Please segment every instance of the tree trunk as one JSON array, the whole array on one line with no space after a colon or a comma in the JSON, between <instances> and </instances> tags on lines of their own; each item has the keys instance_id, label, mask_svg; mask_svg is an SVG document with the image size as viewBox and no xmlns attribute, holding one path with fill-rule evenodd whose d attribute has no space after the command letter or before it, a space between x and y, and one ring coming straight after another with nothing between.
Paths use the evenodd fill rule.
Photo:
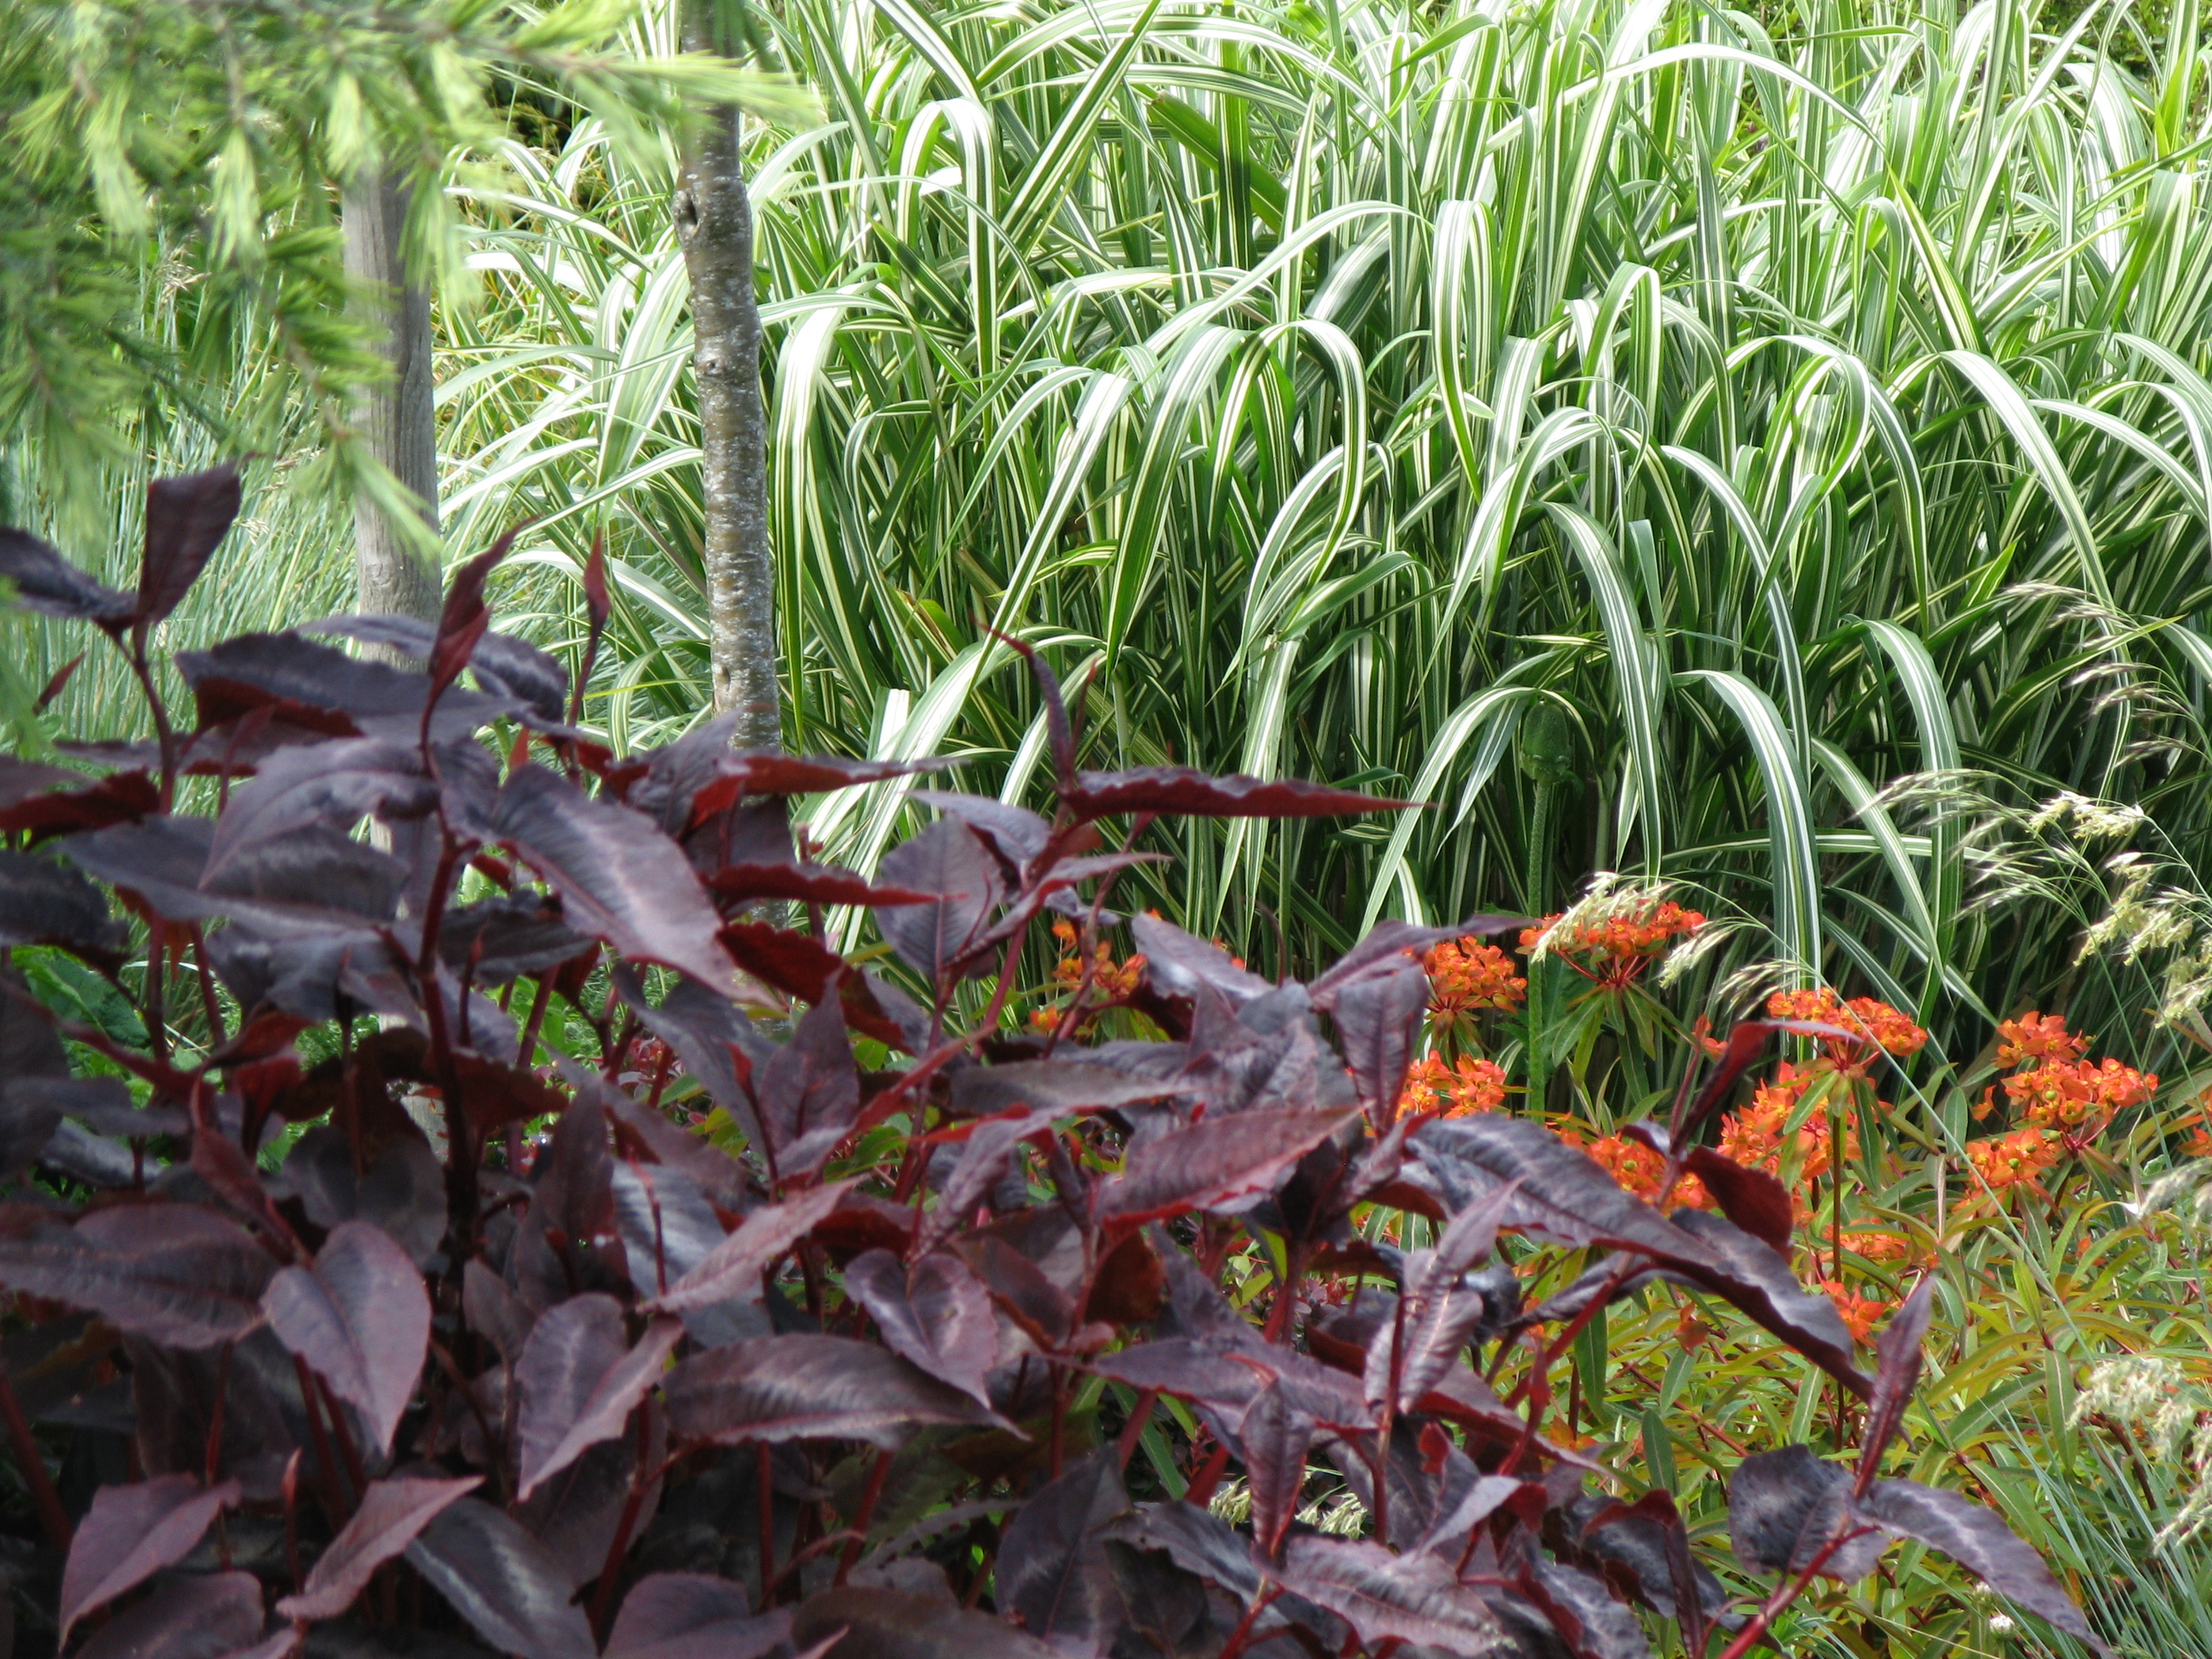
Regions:
<instances>
[{"instance_id":1,"label":"tree trunk","mask_svg":"<svg viewBox=\"0 0 2212 1659\"><path fill-rule=\"evenodd\" d=\"M716 709L738 715L733 741L741 749L781 747L772 552L767 533L765 419L759 373L761 327L754 278L754 224L740 163L740 111L726 106L702 120L684 157L674 214L690 280L705 518L703 561L708 586L711 672ZM717 50L710 0L687 0L683 43L688 50Z\"/></svg>"},{"instance_id":2,"label":"tree trunk","mask_svg":"<svg viewBox=\"0 0 2212 1659\"><path fill-rule=\"evenodd\" d=\"M344 261L347 273L364 290L359 314L373 323L380 337L376 349L393 367L392 377L369 388L357 414L357 429L369 453L419 499L430 533L436 533L438 497L429 296L422 284L411 280L401 240L409 197L395 175L363 176L348 184L343 196ZM436 618L442 607L442 571L366 494L357 494L356 517L359 611Z\"/></svg>"}]
</instances>

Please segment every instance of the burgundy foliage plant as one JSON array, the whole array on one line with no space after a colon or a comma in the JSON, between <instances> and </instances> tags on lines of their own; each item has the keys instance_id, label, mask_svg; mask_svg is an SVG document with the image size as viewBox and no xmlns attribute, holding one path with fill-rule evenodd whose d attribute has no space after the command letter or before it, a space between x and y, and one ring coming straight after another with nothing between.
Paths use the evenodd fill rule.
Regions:
<instances>
[{"instance_id":1,"label":"burgundy foliage plant","mask_svg":"<svg viewBox=\"0 0 2212 1659\"><path fill-rule=\"evenodd\" d=\"M0 1407L31 1519L7 1550L23 1642L97 1659L496 1652L542 1659L1331 1659L1361 1653L1626 1659L1659 1650L1740 1659L1815 1580L1863 1578L1893 1539L1918 1540L2060 1630L2094 1641L2044 1564L1982 1507L1882 1471L1920 1371L1927 1287L1891 1321L1869 1377L1831 1302L1800 1286L1772 1240L1788 1200L1755 1171L1714 1187L1723 1213L1663 1214L1539 1124L1502 1113L1438 1120L1399 1110L1427 995L1422 950L1499 921L1430 929L1388 922L1310 982L1271 981L1157 917L1128 918L1142 971L1094 972L1112 888L1161 814L1313 818L1403 805L1305 783L1077 768L1077 733L1041 664L1056 784L1050 816L959 792L916 792L932 820L867 875L813 862L786 817L790 797L932 768L729 750L721 723L658 750L618 757L574 725L580 703L559 661L489 625L484 583L505 544L461 570L439 623L345 617L176 656L192 717L165 708L150 636L205 564L240 503L230 468L156 485L137 594L106 589L26 534L0 530L0 566L22 605L95 624L127 655L151 704L150 743L62 748L76 766L0 761L0 945L65 953L111 990L104 1020L0 978L0 1286L11 1298ZM1601 1309L1661 1279L1732 1306L1832 1381L1859 1426L1855 1464L1783 1445L1746 1456L1730 1487L1733 1569L1692 1539L1666 1490L1634 1491L1557 1430L1554 1379ZM1643 1135L1675 1180L1710 1161L1701 1137L1767 1033L1747 1026ZM1080 941L1081 978L1049 1032L1019 1031L1008 1012L1033 935L1063 922ZM826 906L870 906L883 945L851 962L826 943ZM1256 1295L1225 1295L1225 1258L1248 1242L1273 1271ZM1522 1281L1564 1255L1569 1288L1525 1307ZM350 655L327 636L371 642L419 668Z\"/></svg>"}]
</instances>

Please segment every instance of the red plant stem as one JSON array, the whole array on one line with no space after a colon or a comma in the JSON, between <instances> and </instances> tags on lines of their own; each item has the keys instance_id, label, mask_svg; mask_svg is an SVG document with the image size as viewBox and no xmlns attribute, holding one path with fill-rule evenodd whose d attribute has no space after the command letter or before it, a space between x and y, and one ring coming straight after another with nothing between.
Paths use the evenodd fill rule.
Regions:
<instances>
[{"instance_id":1,"label":"red plant stem","mask_svg":"<svg viewBox=\"0 0 2212 1659\"><path fill-rule=\"evenodd\" d=\"M1142 1391L1130 1417L1117 1440L1117 1462L1119 1468L1125 1471L1141 1442L1142 1434L1156 1408L1160 1394L1158 1388L1148 1388Z\"/></svg>"},{"instance_id":2,"label":"red plant stem","mask_svg":"<svg viewBox=\"0 0 2212 1659\"><path fill-rule=\"evenodd\" d=\"M761 1594L760 1610L765 1612L772 1604L776 1586L773 1492L771 1448L765 1441L756 1442L758 1548Z\"/></svg>"},{"instance_id":3,"label":"red plant stem","mask_svg":"<svg viewBox=\"0 0 2212 1659\"><path fill-rule=\"evenodd\" d=\"M1280 1586L1270 1586L1256 1598L1231 1634L1217 1659L1239 1659L1248 1643L1252 1630L1258 1617L1281 1593Z\"/></svg>"},{"instance_id":4,"label":"red plant stem","mask_svg":"<svg viewBox=\"0 0 2212 1659\"><path fill-rule=\"evenodd\" d=\"M318 1466L326 1517L334 1532L342 1527L347 1516L334 1462L320 1409L314 1380L303 1360L295 1355L294 1363L318 1457Z\"/></svg>"},{"instance_id":5,"label":"red plant stem","mask_svg":"<svg viewBox=\"0 0 2212 1659\"><path fill-rule=\"evenodd\" d=\"M1217 1446L1193 1478L1185 1494L1185 1501L1201 1508L1208 1506L1229 1460L1229 1448L1225 1446Z\"/></svg>"},{"instance_id":6,"label":"red plant stem","mask_svg":"<svg viewBox=\"0 0 2212 1659\"><path fill-rule=\"evenodd\" d=\"M626 1499L595 1590L589 1617L594 1630L604 1640L613 1594L646 1492L651 1484L649 1430L641 1411L633 1412L637 1442L637 1454Z\"/></svg>"},{"instance_id":7,"label":"red plant stem","mask_svg":"<svg viewBox=\"0 0 2212 1659\"><path fill-rule=\"evenodd\" d=\"M293 1594L296 1595L301 1589L303 1578L298 1551L297 1529L297 1507L298 1479L301 1453L296 1447L287 1462L281 1486L287 1562Z\"/></svg>"},{"instance_id":8,"label":"red plant stem","mask_svg":"<svg viewBox=\"0 0 2212 1659\"><path fill-rule=\"evenodd\" d=\"M1056 1479L1062 1472L1064 1450L1064 1423L1066 1402L1064 1371L1056 1363L1051 1366L1051 1416L1048 1455L1050 1477Z\"/></svg>"},{"instance_id":9,"label":"red plant stem","mask_svg":"<svg viewBox=\"0 0 2212 1659\"><path fill-rule=\"evenodd\" d=\"M318 1378L333 1434L336 1440L350 1482L357 1498L365 1493L367 1483L364 1464L354 1441L341 1403L327 1383Z\"/></svg>"},{"instance_id":10,"label":"red plant stem","mask_svg":"<svg viewBox=\"0 0 2212 1659\"><path fill-rule=\"evenodd\" d=\"M193 957L201 989L204 1012L209 1026L208 1047L211 1051L220 1048L227 1041L227 1035L220 1012L213 976L206 956L204 929L195 926L192 936Z\"/></svg>"},{"instance_id":11,"label":"red plant stem","mask_svg":"<svg viewBox=\"0 0 2212 1659\"><path fill-rule=\"evenodd\" d=\"M15 1457L51 1545L66 1553L73 1532L4 1367L0 1367L0 1416L4 1416Z\"/></svg>"},{"instance_id":12,"label":"red plant stem","mask_svg":"<svg viewBox=\"0 0 2212 1659\"><path fill-rule=\"evenodd\" d=\"M843 1549L833 1579L833 1586L842 1588L849 1574L859 1559L871 1523L895 1456L891 1450L880 1450L870 1473L853 1521L851 1534Z\"/></svg>"},{"instance_id":13,"label":"red plant stem","mask_svg":"<svg viewBox=\"0 0 2212 1659\"><path fill-rule=\"evenodd\" d=\"M1772 1621L1809 1587L1812 1579L1837 1550L1873 1529L1859 1527L1840 1533L1825 1544L1793 1580L1779 1588L1749 1621L1720 1655L1718 1659L1742 1659L1764 1636Z\"/></svg>"},{"instance_id":14,"label":"red plant stem","mask_svg":"<svg viewBox=\"0 0 2212 1659\"><path fill-rule=\"evenodd\" d=\"M211 1419L205 1446L205 1484L211 1488L217 1484L223 1444L228 1376L232 1360L233 1344L227 1341L221 1345Z\"/></svg>"}]
</instances>

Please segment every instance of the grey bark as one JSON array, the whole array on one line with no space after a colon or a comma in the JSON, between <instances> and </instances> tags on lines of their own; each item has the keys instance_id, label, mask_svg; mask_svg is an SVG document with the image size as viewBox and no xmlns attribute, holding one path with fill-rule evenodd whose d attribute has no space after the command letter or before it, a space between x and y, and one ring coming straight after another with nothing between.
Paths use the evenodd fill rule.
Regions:
<instances>
[{"instance_id":1,"label":"grey bark","mask_svg":"<svg viewBox=\"0 0 2212 1659\"><path fill-rule=\"evenodd\" d=\"M430 305L426 288L411 280L402 241L408 195L395 176L363 176L348 183L343 195L344 261L347 273L360 287L359 316L371 324L378 338L377 349L392 366L392 376L368 389L357 413L356 429L366 449L419 499L429 530L438 528L437 480ZM356 498L358 609L365 613L437 618L442 605L442 572L411 544L403 529L364 495Z\"/></svg>"},{"instance_id":2,"label":"grey bark","mask_svg":"<svg viewBox=\"0 0 2212 1659\"><path fill-rule=\"evenodd\" d=\"M761 326L755 284L753 216L741 166L739 111L718 108L699 123L683 158L675 218L690 283L705 515L703 561L708 586L711 673L716 709L738 715L733 741L739 748L780 748L781 736L775 618L774 563L768 533L765 417L760 379ZM683 43L688 50L717 50L711 0L687 0Z\"/></svg>"}]
</instances>

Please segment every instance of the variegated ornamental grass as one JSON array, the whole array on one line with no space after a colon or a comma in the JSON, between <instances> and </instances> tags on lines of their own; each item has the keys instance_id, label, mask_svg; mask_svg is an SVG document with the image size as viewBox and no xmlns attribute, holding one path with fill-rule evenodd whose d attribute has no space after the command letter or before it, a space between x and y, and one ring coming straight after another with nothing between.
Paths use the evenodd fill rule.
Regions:
<instances>
[{"instance_id":1,"label":"variegated ornamental grass","mask_svg":"<svg viewBox=\"0 0 2212 1659\"><path fill-rule=\"evenodd\" d=\"M1758 19L1681 4L1213 7L1129 1L939 9L804 0L775 19L777 45L826 101L818 128L756 134L790 740L858 753L974 752L968 785L1035 797L1042 733L1032 692L990 629L1029 639L1090 687L1090 742L1100 764L1171 761L1353 783L1435 803L1386 829L1202 826L1187 834L1183 918L1271 962L1279 919L1295 962L1320 960L1378 914L1439 918L1486 904L1556 909L1591 868L1668 877L1749 928L1731 952L1816 965L1920 1013L1953 1063L2068 970L2077 920L2066 904L1978 914L1971 834L1957 818L1885 806L1888 785L1972 768L2000 799L2141 799L2152 845L2194 855L2205 834L2200 694L2212 389L2201 373L2208 273L2195 59L2154 42L2147 80L2107 50L2142 45L2122 14L2093 5L2063 26L2009 4L1948 17L1876 4ZM486 304L455 319L442 396L460 544L533 510L534 556L571 570L603 525L617 556L618 652L590 707L621 738L696 718L706 685L684 281L660 177L630 170L588 123L555 155L515 150L516 194L478 203ZM831 849L868 867L893 834L899 784L816 816ZM1548 705L1548 772L1516 733Z\"/></svg>"}]
</instances>

